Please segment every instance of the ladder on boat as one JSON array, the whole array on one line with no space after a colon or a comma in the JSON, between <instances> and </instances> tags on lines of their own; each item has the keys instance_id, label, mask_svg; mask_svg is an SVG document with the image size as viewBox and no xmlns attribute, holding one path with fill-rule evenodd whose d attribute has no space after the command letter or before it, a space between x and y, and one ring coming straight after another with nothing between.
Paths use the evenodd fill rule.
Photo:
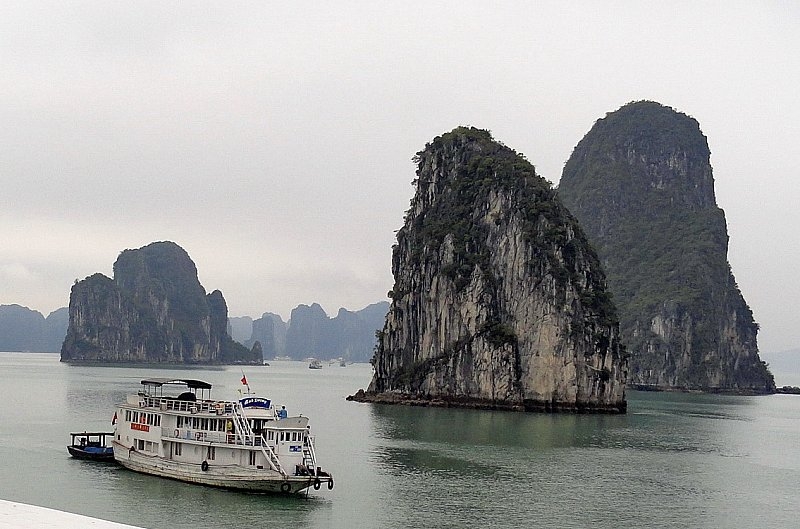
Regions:
<instances>
[{"instance_id":1,"label":"ladder on boat","mask_svg":"<svg viewBox=\"0 0 800 529\"><path fill-rule=\"evenodd\" d=\"M316 475L316 458L314 446L312 437L310 435L306 435L306 441L303 447L303 458L302 465L307 468L311 469L313 475Z\"/></svg>"},{"instance_id":2,"label":"ladder on boat","mask_svg":"<svg viewBox=\"0 0 800 529\"><path fill-rule=\"evenodd\" d=\"M235 402L232 411L236 431L235 435L241 444L253 446L256 445L256 437L249 423L244 415L244 411L240 402ZM263 435L258 435L259 441L258 445L262 453L270 466L272 470L279 472L282 476L286 477L286 473L282 467L279 459L267 442Z\"/></svg>"}]
</instances>

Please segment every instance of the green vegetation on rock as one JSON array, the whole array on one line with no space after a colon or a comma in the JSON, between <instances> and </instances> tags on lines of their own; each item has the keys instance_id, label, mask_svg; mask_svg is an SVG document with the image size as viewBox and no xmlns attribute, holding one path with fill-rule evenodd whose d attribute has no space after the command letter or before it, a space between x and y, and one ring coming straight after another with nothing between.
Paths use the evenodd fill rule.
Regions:
<instances>
[{"instance_id":1,"label":"green vegetation on rock","mask_svg":"<svg viewBox=\"0 0 800 529\"><path fill-rule=\"evenodd\" d=\"M599 120L576 147L565 166L558 190L563 202L580 221L601 259L618 309L623 338L632 354L631 381L636 384L676 388L741 391L771 391L774 387L773 379L758 358L756 342L757 325L734 280L727 259L728 239L724 213L716 204L707 141L695 119L657 103L642 101L629 104Z\"/></svg>"},{"instance_id":2,"label":"green vegetation on rock","mask_svg":"<svg viewBox=\"0 0 800 529\"><path fill-rule=\"evenodd\" d=\"M619 343L617 318L599 261L575 219L561 203L553 189L521 154L494 140L488 131L460 126L436 138L414 157L416 165L416 191L393 249L392 271L396 282L390 292L392 303L374 355L375 376L364 398L406 398L413 402L422 401L508 409L624 411L625 354Z\"/></svg>"},{"instance_id":3,"label":"green vegetation on rock","mask_svg":"<svg viewBox=\"0 0 800 529\"><path fill-rule=\"evenodd\" d=\"M207 295L198 280L196 267L186 252L176 244L168 241L153 243L140 249L123 251L114 264L114 280L97 273L74 285L70 296L69 325L61 351L62 361L84 362L197 363L261 363L261 357L232 340L227 333L227 306L221 292L215 291Z\"/></svg>"}]
</instances>

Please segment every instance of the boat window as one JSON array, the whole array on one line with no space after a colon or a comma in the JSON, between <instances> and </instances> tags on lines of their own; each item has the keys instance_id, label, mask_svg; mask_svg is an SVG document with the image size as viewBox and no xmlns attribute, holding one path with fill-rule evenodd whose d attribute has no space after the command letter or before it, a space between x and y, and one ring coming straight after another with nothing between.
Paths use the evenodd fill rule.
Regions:
<instances>
[{"instance_id":1,"label":"boat window","mask_svg":"<svg viewBox=\"0 0 800 529\"><path fill-rule=\"evenodd\" d=\"M139 413L135 411L133 412L132 413L132 422L138 422L139 414Z\"/></svg>"},{"instance_id":2,"label":"boat window","mask_svg":"<svg viewBox=\"0 0 800 529\"><path fill-rule=\"evenodd\" d=\"M215 458L215 447L211 446L209 448L208 446L207 459L210 460L214 460Z\"/></svg>"},{"instance_id":3,"label":"boat window","mask_svg":"<svg viewBox=\"0 0 800 529\"><path fill-rule=\"evenodd\" d=\"M251 466L256 464L256 452L252 451L250 451L249 454L249 463Z\"/></svg>"},{"instance_id":4,"label":"boat window","mask_svg":"<svg viewBox=\"0 0 800 529\"><path fill-rule=\"evenodd\" d=\"M269 430L268 433L268 440L273 440L274 438L274 432L273 430Z\"/></svg>"},{"instance_id":5,"label":"boat window","mask_svg":"<svg viewBox=\"0 0 800 529\"><path fill-rule=\"evenodd\" d=\"M143 451L144 449L144 440L138 439L137 440L137 449Z\"/></svg>"},{"instance_id":6,"label":"boat window","mask_svg":"<svg viewBox=\"0 0 800 529\"><path fill-rule=\"evenodd\" d=\"M125 418L126 422L131 422L131 418L132 414L130 410L126 410Z\"/></svg>"},{"instance_id":7,"label":"boat window","mask_svg":"<svg viewBox=\"0 0 800 529\"><path fill-rule=\"evenodd\" d=\"M284 441L285 439L285 432L281 431L280 434L280 441Z\"/></svg>"},{"instance_id":8,"label":"boat window","mask_svg":"<svg viewBox=\"0 0 800 529\"><path fill-rule=\"evenodd\" d=\"M173 443L174 447L174 455L180 456L181 454L182 456L182 443Z\"/></svg>"}]
</instances>

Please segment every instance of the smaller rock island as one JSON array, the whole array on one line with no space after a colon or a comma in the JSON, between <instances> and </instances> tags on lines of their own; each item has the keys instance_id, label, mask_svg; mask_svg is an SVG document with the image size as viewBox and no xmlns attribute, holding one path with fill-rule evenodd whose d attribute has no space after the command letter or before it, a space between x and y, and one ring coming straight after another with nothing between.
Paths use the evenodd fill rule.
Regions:
<instances>
[{"instance_id":1,"label":"smaller rock island","mask_svg":"<svg viewBox=\"0 0 800 529\"><path fill-rule=\"evenodd\" d=\"M114 279L98 273L76 282L71 289L68 330L61 349L61 362L204 364L261 363L262 359L257 349L249 350L231 339L227 331L227 305L221 292L217 290L207 294L198 279L196 266L185 250L173 242L166 241L153 243L139 249L123 251L113 265Z\"/></svg>"},{"instance_id":2,"label":"smaller rock island","mask_svg":"<svg viewBox=\"0 0 800 529\"><path fill-rule=\"evenodd\" d=\"M359 401L539 411L625 412L626 356L619 340L618 321L599 262L576 221L559 200L554 189L523 156L493 139L489 131L460 127L435 139L414 157L417 164L416 191L393 249L391 305L372 360L376 372L367 391L362 390L347 399Z\"/></svg>"}]
</instances>

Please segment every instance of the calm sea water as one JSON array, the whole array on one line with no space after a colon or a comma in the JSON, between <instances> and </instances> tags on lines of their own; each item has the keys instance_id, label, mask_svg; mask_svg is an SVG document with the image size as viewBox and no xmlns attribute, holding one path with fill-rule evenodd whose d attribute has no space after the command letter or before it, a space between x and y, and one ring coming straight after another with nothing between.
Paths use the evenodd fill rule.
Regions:
<instances>
[{"instance_id":1,"label":"calm sea water","mask_svg":"<svg viewBox=\"0 0 800 529\"><path fill-rule=\"evenodd\" d=\"M310 416L322 465L333 473L337 486L296 498L232 492L140 475L115 466L75 461L66 452L69 431L110 429L115 403L138 389L141 378L160 376L199 378L214 383L214 397L236 398L242 372L239 368L201 369L160 369L68 366L59 363L57 354L0 353L0 498L33 504L150 528L244 527L369 528L494 527L612 528L627 527L800 527L800 396L736 397L661 393L629 393L629 413L624 416L548 415L359 404L345 401L345 396L369 384L370 365L330 366L314 371L301 362L272 362L272 366L244 368L251 387L294 412Z\"/></svg>"}]
</instances>

